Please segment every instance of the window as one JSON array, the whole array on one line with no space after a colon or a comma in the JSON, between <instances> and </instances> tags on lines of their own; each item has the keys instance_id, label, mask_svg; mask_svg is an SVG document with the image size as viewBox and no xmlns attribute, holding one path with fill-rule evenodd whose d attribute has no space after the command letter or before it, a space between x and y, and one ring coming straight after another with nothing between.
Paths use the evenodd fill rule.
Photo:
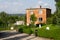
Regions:
<instances>
[{"instance_id":1,"label":"window","mask_svg":"<svg viewBox=\"0 0 60 40\"><path fill-rule=\"evenodd\" d=\"M31 10L30 13L33 14L33 10Z\"/></svg>"},{"instance_id":2,"label":"window","mask_svg":"<svg viewBox=\"0 0 60 40\"><path fill-rule=\"evenodd\" d=\"M32 14L33 14L33 11L29 12Z\"/></svg>"},{"instance_id":3,"label":"window","mask_svg":"<svg viewBox=\"0 0 60 40\"><path fill-rule=\"evenodd\" d=\"M39 18L39 21L42 21L42 18Z\"/></svg>"},{"instance_id":4,"label":"window","mask_svg":"<svg viewBox=\"0 0 60 40\"><path fill-rule=\"evenodd\" d=\"M41 13L43 12L41 8L39 11L39 14L43 14Z\"/></svg>"}]
</instances>

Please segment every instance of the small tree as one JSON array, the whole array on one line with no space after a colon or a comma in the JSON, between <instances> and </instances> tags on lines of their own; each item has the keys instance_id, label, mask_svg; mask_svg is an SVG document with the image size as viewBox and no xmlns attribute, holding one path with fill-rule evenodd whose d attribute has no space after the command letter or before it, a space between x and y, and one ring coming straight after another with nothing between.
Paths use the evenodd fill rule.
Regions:
<instances>
[{"instance_id":1,"label":"small tree","mask_svg":"<svg viewBox=\"0 0 60 40\"><path fill-rule=\"evenodd\" d=\"M32 14L30 18L30 19L32 22L30 23L34 25L36 20L38 19L36 18L35 14Z\"/></svg>"}]
</instances>

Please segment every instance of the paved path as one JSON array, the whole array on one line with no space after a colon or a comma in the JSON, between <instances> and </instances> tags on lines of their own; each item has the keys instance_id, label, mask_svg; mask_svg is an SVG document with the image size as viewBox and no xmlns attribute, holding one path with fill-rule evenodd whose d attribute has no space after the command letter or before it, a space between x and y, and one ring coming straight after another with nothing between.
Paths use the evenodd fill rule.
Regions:
<instances>
[{"instance_id":1,"label":"paved path","mask_svg":"<svg viewBox=\"0 0 60 40\"><path fill-rule=\"evenodd\" d=\"M32 35L29 36L28 34L24 34L23 32L23 34L15 32L8 32L10 33L7 32L5 33L3 33L5 37L0 37L0 40L51 40L53 39L49 39L40 37L36 37ZM1 36L2 36L2 35L1 34ZM7 36L6 37L6 35L7 35Z\"/></svg>"}]
</instances>

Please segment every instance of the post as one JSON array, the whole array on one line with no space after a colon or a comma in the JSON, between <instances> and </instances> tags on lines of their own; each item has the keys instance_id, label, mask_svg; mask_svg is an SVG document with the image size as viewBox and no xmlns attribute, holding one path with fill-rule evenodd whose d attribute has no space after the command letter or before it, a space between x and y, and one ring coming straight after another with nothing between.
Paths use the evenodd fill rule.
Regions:
<instances>
[{"instance_id":1,"label":"post","mask_svg":"<svg viewBox=\"0 0 60 40\"><path fill-rule=\"evenodd\" d=\"M35 35L37 38L37 28L35 31Z\"/></svg>"},{"instance_id":2,"label":"post","mask_svg":"<svg viewBox=\"0 0 60 40\"><path fill-rule=\"evenodd\" d=\"M41 28L41 24L39 24L39 28Z\"/></svg>"},{"instance_id":3,"label":"post","mask_svg":"<svg viewBox=\"0 0 60 40\"><path fill-rule=\"evenodd\" d=\"M15 29L13 28L15 27L11 27L11 30Z\"/></svg>"}]
</instances>

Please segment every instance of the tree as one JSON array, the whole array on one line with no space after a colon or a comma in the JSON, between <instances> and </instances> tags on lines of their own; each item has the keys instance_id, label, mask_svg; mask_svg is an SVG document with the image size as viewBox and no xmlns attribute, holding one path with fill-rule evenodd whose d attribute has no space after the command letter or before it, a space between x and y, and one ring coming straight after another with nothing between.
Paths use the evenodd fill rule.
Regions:
<instances>
[{"instance_id":1,"label":"tree","mask_svg":"<svg viewBox=\"0 0 60 40\"><path fill-rule=\"evenodd\" d=\"M52 24L55 24L56 26L57 22L57 16L56 15L53 17Z\"/></svg>"},{"instance_id":2,"label":"tree","mask_svg":"<svg viewBox=\"0 0 60 40\"><path fill-rule=\"evenodd\" d=\"M30 19L32 22L30 23L34 24L37 19L35 15L36 14L32 14L30 18Z\"/></svg>"},{"instance_id":3,"label":"tree","mask_svg":"<svg viewBox=\"0 0 60 40\"><path fill-rule=\"evenodd\" d=\"M2 27L6 27L8 23L7 22L7 17L8 17L6 12L0 12L0 26Z\"/></svg>"},{"instance_id":4,"label":"tree","mask_svg":"<svg viewBox=\"0 0 60 40\"><path fill-rule=\"evenodd\" d=\"M54 14L52 14L51 17L47 18L47 24L55 24L55 26L58 22L58 17Z\"/></svg>"},{"instance_id":5,"label":"tree","mask_svg":"<svg viewBox=\"0 0 60 40\"><path fill-rule=\"evenodd\" d=\"M56 2L56 6L59 7L60 7L60 0L55 0Z\"/></svg>"},{"instance_id":6,"label":"tree","mask_svg":"<svg viewBox=\"0 0 60 40\"><path fill-rule=\"evenodd\" d=\"M19 20L25 21L25 15L23 16L18 17L21 19Z\"/></svg>"},{"instance_id":7,"label":"tree","mask_svg":"<svg viewBox=\"0 0 60 40\"><path fill-rule=\"evenodd\" d=\"M25 25L26 23L26 15L22 15L24 16L20 16L17 18L21 21L24 21Z\"/></svg>"},{"instance_id":8,"label":"tree","mask_svg":"<svg viewBox=\"0 0 60 40\"><path fill-rule=\"evenodd\" d=\"M60 0L55 0L56 2L56 12L55 14L57 17L56 21L57 19L57 24L59 24L60 26Z\"/></svg>"}]
</instances>

